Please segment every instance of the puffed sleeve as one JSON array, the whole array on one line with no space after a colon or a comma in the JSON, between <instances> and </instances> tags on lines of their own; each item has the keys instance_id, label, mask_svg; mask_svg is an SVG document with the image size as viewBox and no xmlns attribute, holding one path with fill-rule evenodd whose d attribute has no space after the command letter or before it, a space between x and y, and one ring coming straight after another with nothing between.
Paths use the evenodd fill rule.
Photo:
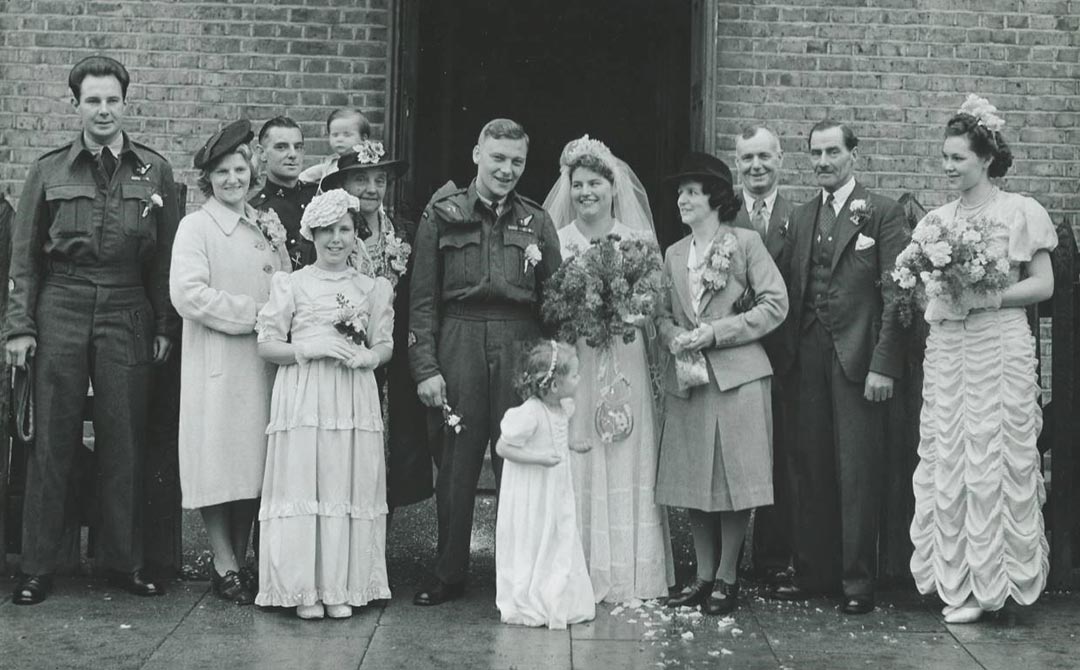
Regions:
<instances>
[{"instance_id":1,"label":"puffed sleeve","mask_svg":"<svg viewBox=\"0 0 1080 670\"><path fill-rule=\"evenodd\" d=\"M511 408L505 413L500 425L501 436L509 444L519 447L526 447L531 438L536 431L540 420L531 402L527 402L520 406Z\"/></svg>"},{"instance_id":2,"label":"puffed sleeve","mask_svg":"<svg viewBox=\"0 0 1080 670\"><path fill-rule=\"evenodd\" d=\"M246 334L252 332L258 308L255 299L250 295L230 293L210 286L211 260L204 235L207 224L206 215L200 211L186 216L181 222L172 245L172 259L169 275L169 294L173 305L181 317L197 322L211 329L229 334Z\"/></svg>"},{"instance_id":3,"label":"puffed sleeve","mask_svg":"<svg viewBox=\"0 0 1080 670\"><path fill-rule=\"evenodd\" d=\"M1057 246L1058 240L1057 233L1048 213L1034 198L1020 196L1022 199L1010 227L1009 244L1009 260L1015 263L1029 262L1037 251L1044 250L1051 251Z\"/></svg>"},{"instance_id":4,"label":"puffed sleeve","mask_svg":"<svg viewBox=\"0 0 1080 670\"><path fill-rule=\"evenodd\" d=\"M374 281L369 297L371 308L368 324L368 346L384 345L393 348L393 324L394 320L393 297L394 290L389 280L383 277L378 277Z\"/></svg>"},{"instance_id":5,"label":"puffed sleeve","mask_svg":"<svg viewBox=\"0 0 1080 670\"><path fill-rule=\"evenodd\" d=\"M255 327L259 342L268 342L272 341L287 342L295 312L295 302L290 273L286 272L277 272L272 278L269 299L259 312L256 319Z\"/></svg>"}]
</instances>

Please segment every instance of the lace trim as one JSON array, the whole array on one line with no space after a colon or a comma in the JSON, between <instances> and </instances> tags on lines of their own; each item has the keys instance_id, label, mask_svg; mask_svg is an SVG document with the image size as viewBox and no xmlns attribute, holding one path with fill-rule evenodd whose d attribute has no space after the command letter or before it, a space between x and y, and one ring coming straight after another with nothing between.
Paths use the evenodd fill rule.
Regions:
<instances>
[{"instance_id":1,"label":"lace trim","mask_svg":"<svg viewBox=\"0 0 1080 670\"><path fill-rule=\"evenodd\" d=\"M349 418L321 418L314 414L307 414L298 418L273 421L268 426L266 430L267 435L278 432L285 432L297 428L315 428L325 430L354 430L377 433L383 432L384 426L381 417L374 415L364 417L359 421Z\"/></svg>"},{"instance_id":2,"label":"lace trim","mask_svg":"<svg viewBox=\"0 0 1080 670\"><path fill-rule=\"evenodd\" d=\"M265 607L285 607L310 606L319 602L333 604L348 604L355 607L363 606L374 600L384 600L392 597L389 587L385 584L376 582L371 584L363 590L309 590L296 593L286 593L278 590L260 591L256 598L256 604Z\"/></svg>"}]
</instances>

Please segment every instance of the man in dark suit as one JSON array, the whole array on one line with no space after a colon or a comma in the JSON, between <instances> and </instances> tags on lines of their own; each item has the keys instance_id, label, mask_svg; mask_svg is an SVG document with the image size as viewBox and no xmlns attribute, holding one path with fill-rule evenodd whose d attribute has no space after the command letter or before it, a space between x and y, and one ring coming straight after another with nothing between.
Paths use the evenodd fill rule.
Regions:
<instances>
[{"instance_id":1,"label":"man in dark suit","mask_svg":"<svg viewBox=\"0 0 1080 670\"><path fill-rule=\"evenodd\" d=\"M772 387L773 429L773 467L774 505L756 510L753 537L754 570L759 577L769 580L788 575L791 559L791 489L786 438L789 431L784 428L790 420L789 375L792 357L787 349L784 328L779 328L764 338L763 343L774 371ZM736 226L756 230L761 236L771 257L784 274L788 268L791 246L788 242L788 224L793 205L779 193L778 184L783 155L779 140L773 132L764 126L748 126L735 138L735 165L739 174L743 203L734 222Z\"/></svg>"},{"instance_id":2,"label":"man in dark suit","mask_svg":"<svg viewBox=\"0 0 1080 670\"><path fill-rule=\"evenodd\" d=\"M801 600L809 592L831 592L842 585L844 613L863 614L873 610L885 409L902 369L901 329L897 317L892 284L881 279L910 238L901 207L893 200L870 192L853 178L858 141L850 127L828 120L817 123L810 132L809 148L820 194L791 213L789 232L793 242L789 283L790 310L787 327L794 354L795 439L790 443L795 485L795 581L776 590L776 597Z\"/></svg>"}]
</instances>

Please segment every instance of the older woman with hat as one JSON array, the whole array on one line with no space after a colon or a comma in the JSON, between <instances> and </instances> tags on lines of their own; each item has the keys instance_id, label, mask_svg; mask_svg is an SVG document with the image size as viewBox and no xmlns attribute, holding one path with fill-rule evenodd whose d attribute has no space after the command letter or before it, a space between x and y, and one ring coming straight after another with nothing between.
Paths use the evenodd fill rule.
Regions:
<instances>
[{"instance_id":1,"label":"older woman with hat","mask_svg":"<svg viewBox=\"0 0 1080 670\"><path fill-rule=\"evenodd\" d=\"M201 208L182 219L173 246L169 296L184 322L182 344L179 456L183 507L201 511L213 553L212 584L215 595L242 604L251 604L258 583L254 573L243 565L262 487L267 445L266 430L275 367L257 356L256 313L268 301L273 274L290 268L281 224L272 212L259 213L246 203L254 176L250 143L253 136L248 120L233 122L211 137L195 156L194 164L201 172L197 183L207 199Z\"/></svg>"},{"instance_id":2,"label":"older woman with hat","mask_svg":"<svg viewBox=\"0 0 1080 670\"><path fill-rule=\"evenodd\" d=\"M408 168L407 162L389 157L381 142L365 139L338 158L335 170L321 179L320 190L324 192L340 188L359 200L359 209L352 213L359 241L352 262L361 273L373 277L384 277L395 287L394 308L394 342L397 355L375 372L380 389L386 388L388 403L387 501L390 509L424 500L433 494L432 460L428 447L426 422L416 420L427 412L416 396L416 385L408 368L408 263L416 228L411 222L390 219L385 210L384 201L390 180L403 174Z\"/></svg>"},{"instance_id":3,"label":"older woman with hat","mask_svg":"<svg viewBox=\"0 0 1080 670\"><path fill-rule=\"evenodd\" d=\"M675 357L666 373L667 400L656 487L657 503L689 509L697 566L695 579L667 603L671 606L701 605L708 614L726 614L737 607L737 562L752 508L773 504L772 485L770 363L759 340L782 323L789 307L783 278L756 232L731 225L741 205L734 194L730 170L723 161L707 154L695 153L686 157L681 171L665 180L677 188L680 218L692 233L667 249L664 270L669 286L660 303L659 336ZM718 533L722 550L717 558Z\"/></svg>"}]
</instances>

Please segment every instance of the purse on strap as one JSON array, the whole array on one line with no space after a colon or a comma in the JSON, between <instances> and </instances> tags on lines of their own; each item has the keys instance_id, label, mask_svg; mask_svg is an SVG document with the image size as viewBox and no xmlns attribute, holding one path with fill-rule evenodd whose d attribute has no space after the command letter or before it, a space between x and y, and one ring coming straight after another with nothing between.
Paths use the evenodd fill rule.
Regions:
<instances>
[{"instance_id":1,"label":"purse on strap","mask_svg":"<svg viewBox=\"0 0 1080 670\"><path fill-rule=\"evenodd\" d=\"M24 368L14 367L12 379L12 397L14 417L14 428L17 439L25 443L31 443L34 438L34 382L33 365L31 360L27 359Z\"/></svg>"}]
</instances>

